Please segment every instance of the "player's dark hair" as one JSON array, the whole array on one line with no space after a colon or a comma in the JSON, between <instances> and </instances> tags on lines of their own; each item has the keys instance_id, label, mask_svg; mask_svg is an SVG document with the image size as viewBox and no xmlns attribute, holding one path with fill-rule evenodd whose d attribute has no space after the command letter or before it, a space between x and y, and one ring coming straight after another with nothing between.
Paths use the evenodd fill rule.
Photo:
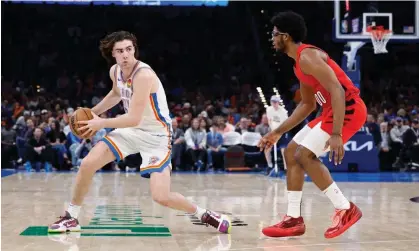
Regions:
<instances>
[{"instance_id":1,"label":"player's dark hair","mask_svg":"<svg viewBox=\"0 0 419 251\"><path fill-rule=\"evenodd\" d=\"M294 12L290 11L285 11L287 12L280 12L274 16L271 20L271 22L280 32L287 33L291 36L292 40L297 43L302 41L306 39L307 30L305 22L303 17L300 15Z\"/></svg>"},{"instance_id":2,"label":"player's dark hair","mask_svg":"<svg viewBox=\"0 0 419 251\"><path fill-rule=\"evenodd\" d=\"M129 32L125 31L118 31L109 34L104 38L100 41L100 45L99 48L103 57L110 63L114 63L114 59L112 56L112 51L114 46L116 42L119 42L125 40L131 40L135 49L135 57L138 58L138 53L137 39L135 35Z\"/></svg>"}]
</instances>

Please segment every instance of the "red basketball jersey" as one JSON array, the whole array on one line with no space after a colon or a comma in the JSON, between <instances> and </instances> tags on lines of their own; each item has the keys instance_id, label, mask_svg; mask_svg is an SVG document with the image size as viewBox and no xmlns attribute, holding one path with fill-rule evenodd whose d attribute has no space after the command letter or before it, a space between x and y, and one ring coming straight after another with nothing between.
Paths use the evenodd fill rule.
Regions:
<instances>
[{"instance_id":1,"label":"red basketball jersey","mask_svg":"<svg viewBox=\"0 0 419 251\"><path fill-rule=\"evenodd\" d=\"M294 71L297 77L302 84L306 84L310 86L314 89L316 101L322 108L324 113L328 112L331 108L331 98L330 94L320 83L316 78L311 75L308 75L302 72L299 63L300 56L302 51L307 48L314 48L319 50L324 51L312 45L306 44L302 44L298 47L297 54L296 63L294 67ZM343 88L345 92L345 100L348 101L355 96L359 96L359 90L352 82L346 74L341 68L335 61L331 59L327 53L325 53L327 56L327 60L326 62L331 68L334 72L338 80Z\"/></svg>"}]
</instances>

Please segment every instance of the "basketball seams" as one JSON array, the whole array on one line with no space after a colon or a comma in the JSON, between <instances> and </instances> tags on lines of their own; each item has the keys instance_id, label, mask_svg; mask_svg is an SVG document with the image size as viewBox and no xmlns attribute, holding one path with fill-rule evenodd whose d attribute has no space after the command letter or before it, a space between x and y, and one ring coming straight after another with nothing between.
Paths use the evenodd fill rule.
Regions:
<instances>
[{"instance_id":1,"label":"basketball seams","mask_svg":"<svg viewBox=\"0 0 419 251\"><path fill-rule=\"evenodd\" d=\"M94 117L90 118L90 117L88 113L87 114L86 109L83 109L83 111L86 115L87 119L88 120L92 119ZM91 115L91 114L90 113L90 115Z\"/></svg>"},{"instance_id":2,"label":"basketball seams","mask_svg":"<svg viewBox=\"0 0 419 251\"><path fill-rule=\"evenodd\" d=\"M85 138L83 137L82 136L83 132L80 132L79 129L85 125L80 125L78 124L79 120L84 121L93 119L93 116L90 112L90 116L89 113L90 109L86 108L82 108L77 110L76 110L70 118L70 126L71 130L76 136L80 138ZM84 116L83 114L84 112Z\"/></svg>"},{"instance_id":3,"label":"basketball seams","mask_svg":"<svg viewBox=\"0 0 419 251\"><path fill-rule=\"evenodd\" d=\"M70 121L70 125L72 129L72 132L77 136L79 136L78 129L77 131L78 127L76 123L77 123L77 114L76 112L71 116Z\"/></svg>"},{"instance_id":4,"label":"basketball seams","mask_svg":"<svg viewBox=\"0 0 419 251\"><path fill-rule=\"evenodd\" d=\"M83 112L84 112L86 116L86 120L90 120L94 118L93 117L91 113L90 112L90 117L89 114L86 110L88 109L84 108L83 107ZM95 133L91 133L89 136L93 135Z\"/></svg>"},{"instance_id":5,"label":"basketball seams","mask_svg":"<svg viewBox=\"0 0 419 251\"><path fill-rule=\"evenodd\" d=\"M76 122L75 127L76 125L75 130L77 134L77 136L80 136L80 133L78 129L79 129L80 125L78 123L78 118L77 117L78 113L76 111L74 115L75 122L75 124Z\"/></svg>"}]
</instances>

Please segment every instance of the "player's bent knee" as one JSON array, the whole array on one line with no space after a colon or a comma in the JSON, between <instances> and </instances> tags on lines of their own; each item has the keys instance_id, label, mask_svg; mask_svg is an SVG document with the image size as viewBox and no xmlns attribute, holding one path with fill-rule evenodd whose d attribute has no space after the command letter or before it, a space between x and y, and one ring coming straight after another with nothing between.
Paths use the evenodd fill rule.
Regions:
<instances>
[{"instance_id":1,"label":"player's bent knee","mask_svg":"<svg viewBox=\"0 0 419 251\"><path fill-rule=\"evenodd\" d=\"M296 162L294 158L295 153L298 146L294 141L291 141L285 149L284 152L284 156L287 163L292 169L292 165L295 164L296 164Z\"/></svg>"},{"instance_id":2,"label":"player's bent knee","mask_svg":"<svg viewBox=\"0 0 419 251\"><path fill-rule=\"evenodd\" d=\"M296 162L304 167L304 165L303 164L307 162L307 161L312 159L315 155L308 149L303 146L299 146L296 150L294 156L294 158Z\"/></svg>"}]
</instances>

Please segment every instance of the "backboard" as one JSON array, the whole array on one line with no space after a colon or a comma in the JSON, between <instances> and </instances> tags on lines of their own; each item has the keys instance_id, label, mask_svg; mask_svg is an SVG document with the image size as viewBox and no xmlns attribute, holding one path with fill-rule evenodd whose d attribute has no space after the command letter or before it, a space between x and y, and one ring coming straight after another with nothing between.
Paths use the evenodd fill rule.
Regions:
<instances>
[{"instance_id":1,"label":"backboard","mask_svg":"<svg viewBox=\"0 0 419 251\"><path fill-rule=\"evenodd\" d=\"M386 29L390 29L393 33L389 42L404 43L415 43L419 42L419 0L409 1L362 1L348 0L342 1L338 0L334 0L333 39L337 42L345 42L356 41L371 42L371 37L367 30L367 26L382 26Z\"/></svg>"}]
</instances>

